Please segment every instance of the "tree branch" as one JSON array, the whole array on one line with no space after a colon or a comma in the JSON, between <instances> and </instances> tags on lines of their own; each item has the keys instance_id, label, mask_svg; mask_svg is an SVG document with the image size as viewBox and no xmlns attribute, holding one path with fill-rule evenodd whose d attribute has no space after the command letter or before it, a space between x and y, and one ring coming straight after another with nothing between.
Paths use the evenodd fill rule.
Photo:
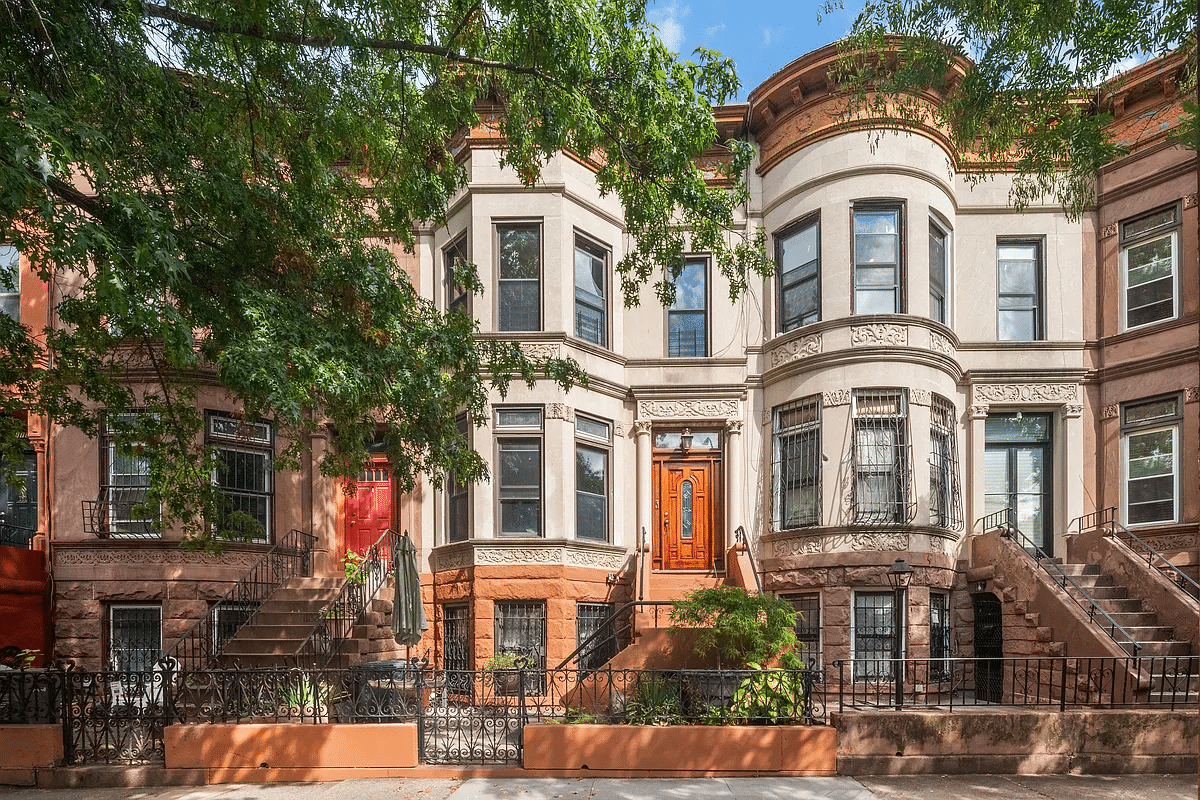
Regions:
<instances>
[{"instance_id":1,"label":"tree branch","mask_svg":"<svg viewBox=\"0 0 1200 800\"><path fill-rule=\"evenodd\" d=\"M456 52L449 46L443 47L399 39L366 38L350 41L343 41L334 36L311 36L283 31L264 30L256 25L245 26L221 22L153 3L144 3L142 9L147 16L172 22L191 29L216 34L238 35L283 44L288 44L319 49L359 46L371 49L413 53L436 56L454 63L471 65L552 80L551 76L534 67L476 57Z\"/></svg>"}]
</instances>

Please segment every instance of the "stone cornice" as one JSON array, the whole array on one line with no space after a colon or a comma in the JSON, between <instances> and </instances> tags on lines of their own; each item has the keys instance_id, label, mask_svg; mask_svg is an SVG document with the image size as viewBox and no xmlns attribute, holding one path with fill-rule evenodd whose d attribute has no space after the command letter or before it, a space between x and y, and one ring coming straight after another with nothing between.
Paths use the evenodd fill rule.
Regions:
<instances>
[{"instance_id":1,"label":"stone cornice","mask_svg":"<svg viewBox=\"0 0 1200 800\"><path fill-rule=\"evenodd\" d=\"M618 572L624 568L629 557L627 548L612 545L573 540L518 538L514 539L478 539L435 547L429 556L434 573L483 566L537 566L541 565L588 568L608 572Z\"/></svg>"}]
</instances>

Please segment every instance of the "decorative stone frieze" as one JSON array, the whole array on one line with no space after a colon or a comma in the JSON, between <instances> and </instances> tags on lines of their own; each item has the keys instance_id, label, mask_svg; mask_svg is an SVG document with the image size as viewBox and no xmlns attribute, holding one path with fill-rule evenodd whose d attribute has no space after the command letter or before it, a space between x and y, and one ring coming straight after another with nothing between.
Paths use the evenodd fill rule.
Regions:
<instances>
[{"instance_id":1,"label":"decorative stone frieze","mask_svg":"<svg viewBox=\"0 0 1200 800\"><path fill-rule=\"evenodd\" d=\"M773 542L773 554L777 559L800 555L849 551L905 551L909 549L911 535L907 532L854 531L804 535L777 540Z\"/></svg>"},{"instance_id":2,"label":"decorative stone frieze","mask_svg":"<svg viewBox=\"0 0 1200 800\"><path fill-rule=\"evenodd\" d=\"M699 400L638 400L638 416L642 418L655 419L697 418L724 419L741 417L738 400L726 399Z\"/></svg>"},{"instance_id":3,"label":"decorative stone frieze","mask_svg":"<svg viewBox=\"0 0 1200 800\"><path fill-rule=\"evenodd\" d=\"M264 553L235 553L227 552L217 555L204 551L191 551L180 548L177 543L171 543L169 547L159 548L125 548L109 544L92 548L56 548L54 552L55 565L125 565L134 566L157 565L200 565L221 566L248 570L262 559Z\"/></svg>"},{"instance_id":4,"label":"decorative stone frieze","mask_svg":"<svg viewBox=\"0 0 1200 800\"><path fill-rule=\"evenodd\" d=\"M556 342L536 342L534 343L521 343L520 347L523 353L529 358L533 360L542 360L560 357L560 344Z\"/></svg>"},{"instance_id":5,"label":"decorative stone frieze","mask_svg":"<svg viewBox=\"0 0 1200 800\"><path fill-rule=\"evenodd\" d=\"M770 366L773 368L811 356L819 354L822 350L822 339L820 333L787 342L775 348L770 351Z\"/></svg>"},{"instance_id":6,"label":"decorative stone frieze","mask_svg":"<svg viewBox=\"0 0 1200 800\"><path fill-rule=\"evenodd\" d=\"M1107 419L1118 418L1120 414L1120 408L1118 403L1104 405L1102 409L1102 418Z\"/></svg>"},{"instance_id":7,"label":"decorative stone frieze","mask_svg":"<svg viewBox=\"0 0 1200 800\"><path fill-rule=\"evenodd\" d=\"M1197 538L1195 534L1185 534L1168 534L1159 536L1143 535L1149 544L1160 553L1168 551L1183 551L1194 550L1197 545Z\"/></svg>"},{"instance_id":8,"label":"decorative stone frieze","mask_svg":"<svg viewBox=\"0 0 1200 800\"><path fill-rule=\"evenodd\" d=\"M1001 403L1072 403L1078 400L1078 384L1064 384L1038 383L1036 384L975 384L973 391L973 399L977 402L985 402L990 404Z\"/></svg>"},{"instance_id":9,"label":"decorative stone frieze","mask_svg":"<svg viewBox=\"0 0 1200 800\"><path fill-rule=\"evenodd\" d=\"M549 540L533 543L507 544L497 540L476 540L471 542L452 545L435 551L435 570L441 572L479 566L557 565L598 569L608 572L618 571L624 567L627 556L623 548L590 546L571 541Z\"/></svg>"},{"instance_id":10,"label":"decorative stone frieze","mask_svg":"<svg viewBox=\"0 0 1200 800\"><path fill-rule=\"evenodd\" d=\"M931 402L931 391L923 389L909 389L909 401L911 405L925 406L929 406Z\"/></svg>"},{"instance_id":11,"label":"decorative stone frieze","mask_svg":"<svg viewBox=\"0 0 1200 800\"><path fill-rule=\"evenodd\" d=\"M575 419L574 409L569 405L558 403L550 403L545 406L546 414L546 419L553 419L562 420L573 423Z\"/></svg>"},{"instance_id":12,"label":"decorative stone frieze","mask_svg":"<svg viewBox=\"0 0 1200 800\"><path fill-rule=\"evenodd\" d=\"M906 325L882 323L875 324L856 326L851 326L851 344L856 346L867 345L908 345L908 329Z\"/></svg>"},{"instance_id":13,"label":"decorative stone frieze","mask_svg":"<svg viewBox=\"0 0 1200 800\"><path fill-rule=\"evenodd\" d=\"M849 404L851 399L851 391L846 388L822 391L822 406L829 407Z\"/></svg>"},{"instance_id":14,"label":"decorative stone frieze","mask_svg":"<svg viewBox=\"0 0 1200 800\"><path fill-rule=\"evenodd\" d=\"M930 338L930 350L952 357L956 355L955 349L948 338L932 330L929 332Z\"/></svg>"},{"instance_id":15,"label":"decorative stone frieze","mask_svg":"<svg viewBox=\"0 0 1200 800\"><path fill-rule=\"evenodd\" d=\"M1117 223L1114 222L1102 227L1100 231L1100 238L1105 239L1110 238L1116 235L1118 231Z\"/></svg>"},{"instance_id":16,"label":"decorative stone frieze","mask_svg":"<svg viewBox=\"0 0 1200 800\"><path fill-rule=\"evenodd\" d=\"M1200 386L1196 387L1189 387L1185 389L1184 398L1185 396L1185 403L1191 403L1200 402Z\"/></svg>"}]
</instances>

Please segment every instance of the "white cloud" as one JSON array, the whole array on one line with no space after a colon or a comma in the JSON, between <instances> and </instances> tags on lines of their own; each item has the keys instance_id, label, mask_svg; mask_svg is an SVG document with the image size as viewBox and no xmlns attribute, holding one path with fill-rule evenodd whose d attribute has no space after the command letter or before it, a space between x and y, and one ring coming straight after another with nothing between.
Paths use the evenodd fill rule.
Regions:
<instances>
[{"instance_id":1,"label":"white cloud","mask_svg":"<svg viewBox=\"0 0 1200 800\"><path fill-rule=\"evenodd\" d=\"M726 29L726 23L720 23L720 24L706 28L705 31L706 37L710 38L722 31Z\"/></svg>"},{"instance_id":2,"label":"white cloud","mask_svg":"<svg viewBox=\"0 0 1200 800\"><path fill-rule=\"evenodd\" d=\"M648 21L656 27L658 31L659 38L668 49L677 53L681 51L685 35L682 21L690 12L690 6L680 6L678 0L673 0L667 6L646 13Z\"/></svg>"}]
</instances>

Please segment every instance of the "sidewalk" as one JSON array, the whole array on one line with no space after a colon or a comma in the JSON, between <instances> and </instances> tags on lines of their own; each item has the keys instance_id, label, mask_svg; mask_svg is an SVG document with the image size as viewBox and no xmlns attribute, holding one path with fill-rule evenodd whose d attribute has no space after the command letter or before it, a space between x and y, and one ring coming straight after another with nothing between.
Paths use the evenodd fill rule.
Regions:
<instances>
[{"instance_id":1,"label":"sidewalk","mask_svg":"<svg viewBox=\"0 0 1200 800\"><path fill-rule=\"evenodd\" d=\"M1040 776L913 776L844 778L593 779L369 779L322 783L230 784L199 787L99 788L54 790L0 787L0 800L662 800L961 800L1048 800L1195 800L1198 794L1195 775L1145 775L1097 776L1044 775Z\"/></svg>"}]
</instances>

